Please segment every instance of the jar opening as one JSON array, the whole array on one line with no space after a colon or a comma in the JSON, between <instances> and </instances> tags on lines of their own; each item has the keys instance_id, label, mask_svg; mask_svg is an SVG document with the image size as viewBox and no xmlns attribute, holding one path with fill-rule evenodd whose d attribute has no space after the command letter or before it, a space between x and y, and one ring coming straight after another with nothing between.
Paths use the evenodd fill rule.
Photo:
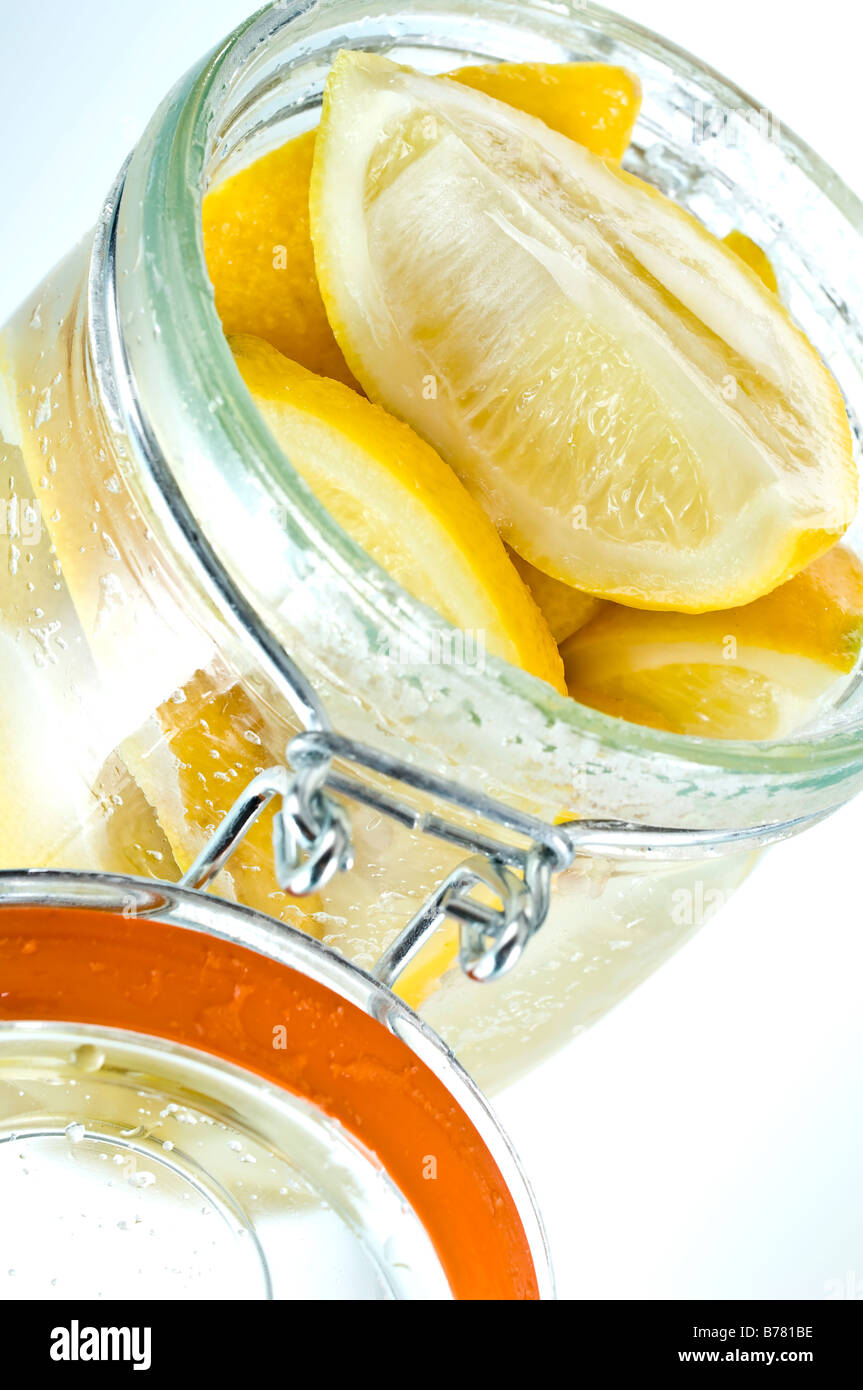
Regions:
<instances>
[{"instance_id":1,"label":"jar opening","mask_svg":"<svg viewBox=\"0 0 863 1390\"><path fill-rule=\"evenodd\" d=\"M390 4L337 0L324 6L302 2L273 4L240 27L169 95L132 160L120 214L126 240L118 255L121 322L138 322L143 301L153 330L138 344L129 339L131 370L177 483L224 566L237 577L259 615L267 618L267 585L280 562L296 576L320 575L322 565L353 607L371 648L380 637L448 627L446 622L407 595L338 527L286 462L239 377L217 317L203 252L201 206L206 187L273 146L316 123L320 94L332 56L344 46L375 48L432 71L483 59L619 61L639 72L645 89L645 110L636 132L631 161L635 170L665 185L670 175L663 160L677 129L661 101L671 82L684 83L691 98L758 105L667 42L600 9L485 0L467 17L444 0L430 0L419 15ZM490 658L485 673L448 672L449 686L463 688L466 709L503 708L513 727L526 726L572 769L600 749L640 765L660 763L666 778L714 776L726 800L740 783L760 778L820 788L834 803L850 794L863 766L863 690L856 680L830 715L797 736L769 743L723 741L671 734L613 718L563 697L524 673ZM863 235L863 209L816 157L784 129L769 151L771 177L782 177L789 210L808 189L810 277L791 309L835 366L853 411L863 412L863 378L849 364L863 317L863 286L845 285L845 328L828 315L822 343L813 331L819 306L836 292L811 263L818 226L837 244ZM752 168L739 196L754 207L758 183ZM692 144L692 170L702 174L710 154ZM286 593L275 584L270 597L284 606ZM260 633L250 623L248 641L259 645ZM239 517L244 508L250 525L244 533Z\"/></svg>"}]
</instances>

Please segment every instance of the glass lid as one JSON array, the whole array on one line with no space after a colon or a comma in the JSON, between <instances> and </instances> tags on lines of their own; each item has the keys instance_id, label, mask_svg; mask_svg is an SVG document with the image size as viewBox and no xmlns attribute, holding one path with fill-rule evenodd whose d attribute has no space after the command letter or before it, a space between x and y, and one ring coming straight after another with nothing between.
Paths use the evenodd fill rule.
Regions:
<instances>
[{"instance_id":1,"label":"glass lid","mask_svg":"<svg viewBox=\"0 0 863 1390\"><path fill-rule=\"evenodd\" d=\"M6 1298L243 1299L535 1298L551 1294L551 1279L541 1223L514 1153L479 1092L436 1036L385 987L313 940L250 910L193 892L121 877L34 872L0 875L0 1219L4 1233L3 1292Z\"/></svg>"}]
</instances>

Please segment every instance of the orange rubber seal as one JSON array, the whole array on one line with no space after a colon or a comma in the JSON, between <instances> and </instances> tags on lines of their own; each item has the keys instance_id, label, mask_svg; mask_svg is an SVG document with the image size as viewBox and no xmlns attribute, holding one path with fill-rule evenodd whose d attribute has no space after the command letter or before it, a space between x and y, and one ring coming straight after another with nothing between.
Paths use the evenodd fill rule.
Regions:
<instances>
[{"instance_id":1,"label":"orange rubber seal","mask_svg":"<svg viewBox=\"0 0 863 1390\"><path fill-rule=\"evenodd\" d=\"M150 1034L216 1055L306 1099L338 1121L377 1158L413 1208L432 1241L454 1296L460 1299L536 1299L539 1295L535 1266L515 1202L483 1138L441 1080L404 1043L363 1010L305 974L246 947L203 932L152 920L75 907L10 906L0 910L0 1020L36 1020L84 1023Z\"/></svg>"}]
</instances>

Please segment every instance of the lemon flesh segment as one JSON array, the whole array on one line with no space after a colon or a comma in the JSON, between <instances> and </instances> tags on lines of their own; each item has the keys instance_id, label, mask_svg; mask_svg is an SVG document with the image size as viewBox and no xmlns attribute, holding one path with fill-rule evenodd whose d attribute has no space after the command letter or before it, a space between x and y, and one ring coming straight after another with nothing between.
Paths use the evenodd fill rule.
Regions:
<instances>
[{"instance_id":1,"label":"lemon flesh segment","mask_svg":"<svg viewBox=\"0 0 863 1390\"><path fill-rule=\"evenodd\" d=\"M602 609L603 601L563 583L533 566L514 551L510 551L510 558L543 615L556 642L560 644L594 617Z\"/></svg>"},{"instance_id":2,"label":"lemon flesh segment","mask_svg":"<svg viewBox=\"0 0 863 1390\"><path fill-rule=\"evenodd\" d=\"M329 325L317 281L309 225L309 187L316 131L312 130L291 139L216 185L206 194L203 205L204 250L218 312L226 335L252 332L307 368L358 388ZM471 67L453 72L454 79L487 90L494 96L526 110L602 155L621 157L627 147L640 102L639 83L627 70L607 64L502 64L491 67Z\"/></svg>"},{"instance_id":3,"label":"lemon flesh segment","mask_svg":"<svg viewBox=\"0 0 863 1390\"><path fill-rule=\"evenodd\" d=\"M409 593L439 613L465 634L463 653L454 645L451 659L480 664L486 652L522 667L564 693L562 661L545 621L511 563L491 523L449 467L411 429L338 382L315 376L259 339L246 335L231 340L235 361L256 404L289 461L341 527Z\"/></svg>"},{"instance_id":4,"label":"lemon flesh segment","mask_svg":"<svg viewBox=\"0 0 863 1390\"><path fill-rule=\"evenodd\" d=\"M541 570L575 587L635 606L700 611L747 602L767 592L830 546L851 521L857 496L850 430L841 393L817 355L755 273L689 215L642 182L522 113L443 78L428 78L371 55L342 53L328 79L312 175L311 220L318 276L331 324L353 371L369 394L414 426L460 474L513 549Z\"/></svg>"},{"instance_id":5,"label":"lemon flesh segment","mask_svg":"<svg viewBox=\"0 0 863 1390\"><path fill-rule=\"evenodd\" d=\"M732 739L776 739L806 723L829 696L837 694L859 660L863 634L863 565L848 548L839 545L770 594L750 604L726 611L694 615L638 611L611 604L562 646L570 694L580 702L625 719L678 733Z\"/></svg>"}]
</instances>

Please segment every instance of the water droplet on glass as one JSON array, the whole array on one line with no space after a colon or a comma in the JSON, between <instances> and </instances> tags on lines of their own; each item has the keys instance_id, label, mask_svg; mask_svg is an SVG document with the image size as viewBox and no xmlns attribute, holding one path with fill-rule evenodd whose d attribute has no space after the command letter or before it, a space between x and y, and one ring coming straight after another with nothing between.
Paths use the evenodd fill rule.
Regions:
<instances>
[{"instance_id":1,"label":"water droplet on glass","mask_svg":"<svg viewBox=\"0 0 863 1390\"><path fill-rule=\"evenodd\" d=\"M133 1174L130 1178L130 1182L134 1187L145 1188L155 1184L156 1179L154 1173L147 1171L144 1171Z\"/></svg>"},{"instance_id":2,"label":"water droplet on glass","mask_svg":"<svg viewBox=\"0 0 863 1390\"><path fill-rule=\"evenodd\" d=\"M102 1050L91 1044L84 1044L78 1048L73 1055L73 1063L77 1068L86 1072L96 1072L104 1065L105 1055Z\"/></svg>"}]
</instances>

